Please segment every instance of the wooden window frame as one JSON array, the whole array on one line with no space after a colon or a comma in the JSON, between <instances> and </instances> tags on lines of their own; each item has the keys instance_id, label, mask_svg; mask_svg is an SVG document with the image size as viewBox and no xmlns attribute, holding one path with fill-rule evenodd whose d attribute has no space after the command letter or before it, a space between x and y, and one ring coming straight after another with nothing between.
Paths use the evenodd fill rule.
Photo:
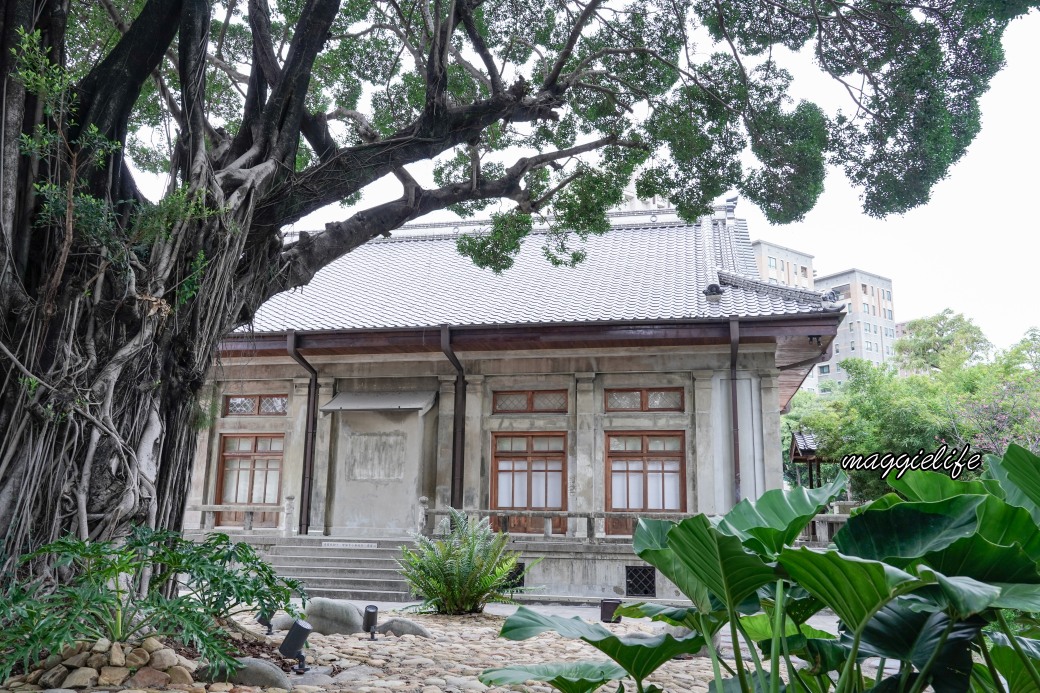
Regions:
<instances>
[{"instance_id":1,"label":"wooden window frame","mask_svg":"<svg viewBox=\"0 0 1040 693\"><path fill-rule=\"evenodd\" d=\"M681 387L648 387L644 388L632 387L615 387L604 389L604 412L648 412L652 413L663 412L676 412L681 413L685 412L685 389ZM640 392L640 408L618 408L609 406L609 395L613 392ZM648 405L650 392L679 392L679 408L650 408Z\"/></svg>"},{"instance_id":2,"label":"wooden window frame","mask_svg":"<svg viewBox=\"0 0 1040 693\"><path fill-rule=\"evenodd\" d=\"M679 430L657 431L639 431L613 430L605 432L604 441L605 503L604 508L605 512L674 513L685 513L687 508L686 475L686 432ZM615 509L612 504L612 474L611 463L617 459L638 460L646 462L647 458L652 456L675 458L679 461L680 509L647 509L647 495L649 486L646 482L647 472L645 464L643 470L643 508ZM633 437L638 436L643 437L642 450L638 453L627 451L610 451L609 441L611 437ZM651 437L677 437L680 443L678 451L649 451L647 439Z\"/></svg>"},{"instance_id":3,"label":"wooden window frame","mask_svg":"<svg viewBox=\"0 0 1040 693\"><path fill-rule=\"evenodd\" d=\"M277 417L288 416L288 403L289 397L288 393L267 393L263 394L223 394L222 417ZM260 410L261 398L286 398L286 411L283 413L262 413ZM232 413L229 409L229 403L231 398L250 399L254 400L254 409L253 413Z\"/></svg>"},{"instance_id":4,"label":"wooden window frame","mask_svg":"<svg viewBox=\"0 0 1040 693\"><path fill-rule=\"evenodd\" d=\"M567 433L555 431L537 432L497 432L492 434L492 458L490 498L491 510L555 510L566 511L568 506L568 470ZM558 456L562 460L561 475L561 497L562 507L556 508L552 507L534 508L530 506L531 490L531 472L528 468L528 484L527 495L529 503L525 508L519 508L515 505L507 508L497 508L498 490L498 463L500 459L509 460L526 460L530 462L531 457L547 457L551 455ZM528 448L525 452L499 451L497 447L498 438L521 438L528 438ZM553 437L562 439L563 445L561 450L534 451L531 439L541 437Z\"/></svg>"},{"instance_id":5,"label":"wooden window frame","mask_svg":"<svg viewBox=\"0 0 1040 693\"><path fill-rule=\"evenodd\" d=\"M262 505L269 506L273 509L280 509L282 504L282 496L285 467L285 435L281 433L236 433L225 433L219 436L219 447L218 470L216 484L216 499L218 504L237 505ZM225 462L229 459L247 459L253 461L258 458L270 458L276 455L279 457L277 499L274 503L255 503L251 501L228 503L224 503ZM227 451L225 441L229 439L241 439L248 438L253 439L253 448L250 452L240 451ZM261 438L282 439L282 451L257 451L255 440ZM255 526L262 527L266 526L273 527L277 524L278 514L264 512L257 515ZM249 473L249 486L247 490L247 497L252 498L255 468L251 463Z\"/></svg>"},{"instance_id":6,"label":"wooden window frame","mask_svg":"<svg viewBox=\"0 0 1040 693\"><path fill-rule=\"evenodd\" d=\"M507 414L566 414L569 410L569 392L565 389L553 389L551 390L512 390L494 391L492 398L492 413L496 415ZM564 405L562 409L534 409L534 397L538 394L562 394L564 398ZM525 409L499 409L498 405L500 396L520 395L525 394L527 398L527 405Z\"/></svg>"}]
</instances>

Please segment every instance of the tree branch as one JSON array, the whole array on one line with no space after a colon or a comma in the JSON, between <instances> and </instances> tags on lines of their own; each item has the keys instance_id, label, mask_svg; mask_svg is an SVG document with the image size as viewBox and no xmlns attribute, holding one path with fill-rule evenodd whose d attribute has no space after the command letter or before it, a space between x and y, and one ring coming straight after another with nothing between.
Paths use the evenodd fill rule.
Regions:
<instances>
[{"instance_id":1,"label":"tree branch","mask_svg":"<svg viewBox=\"0 0 1040 693\"><path fill-rule=\"evenodd\" d=\"M550 73L543 82L542 89L556 93L563 92L558 83L559 77L567 62L570 58L584 28L595 13L598 7L602 4L602 0L590 0L573 26L567 41L560 53Z\"/></svg>"},{"instance_id":2,"label":"tree branch","mask_svg":"<svg viewBox=\"0 0 1040 693\"><path fill-rule=\"evenodd\" d=\"M481 58L488 71L492 93L498 93L503 90L503 86L500 73L483 37L477 28L472 15L472 10L464 0L460 0L459 9L463 24L475 50Z\"/></svg>"},{"instance_id":3,"label":"tree branch","mask_svg":"<svg viewBox=\"0 0 1040 693\"><path fill-rule=\"evenodd\" d=\"M568 177L547 194L532 203L528 190L521 187L522 178L531 171L562 159L567 159L608 145L639 146L610 136L569 148L520 159L508 169L502 177L493 180L481 179L476 186L466 182L454 182L433 190L426 190L416 185L407 187L402 198L357 213L345 221L326 224L325 231L316 235L302 235L299 241L288 246L282 251L279 264L281 270L276 280L267 285L262 302L277 293L307 284L319 270L341 256L377 236L384 235L410 221L436 210L467 201L502 198L515 200L524 212L536 211L565 186L577 178L578 174Z\"/></svg>"}]
</instances>

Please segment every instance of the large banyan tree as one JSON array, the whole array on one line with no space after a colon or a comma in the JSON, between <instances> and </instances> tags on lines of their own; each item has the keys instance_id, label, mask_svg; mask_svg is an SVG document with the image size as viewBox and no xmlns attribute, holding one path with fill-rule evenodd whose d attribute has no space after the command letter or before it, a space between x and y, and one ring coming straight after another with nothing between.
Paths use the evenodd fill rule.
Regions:
<instances>
[{"instance_id":1,"label":"large banyan tree","mask_svg":"<svg viewBox=\"0 0 1040 693\"><path fill-rule=\"evenodd\" d=\"M503 271L535 218L549 225L545 255L556 264L581 261L580 238L607 230L606 214L633 181L639 196L667 196L686 219L705 213L718 195L737 188L777 223L798 220L820 196L827 164L838 164L863 191L864 211L879 216L921 205L979 131L978 99L1002 63L1001 35L1008 22L1038 3L1024 0L548 0L5 0L0 17L0 72L3 106L0 170L0 523L4 561L67 532L93 538L117 536L133 522L178 529L191 467L195 432L207 416L198 396L221 335L246 324L269 296L304 285L319 269L351 249L438 209L473 214L494 204L486 234L461 239L459 248L481 266ZM780 57L802 49L849 94L848 108L836 114L788 97L791 78ZM343 220L287 240L284 227L334 202L344 206ZM164 172L168 184L160 199L148 199L138 188L133 171ZM393 201L363 207L360 192L378 181L401 189Z\"/></svg>"}]
</instances>

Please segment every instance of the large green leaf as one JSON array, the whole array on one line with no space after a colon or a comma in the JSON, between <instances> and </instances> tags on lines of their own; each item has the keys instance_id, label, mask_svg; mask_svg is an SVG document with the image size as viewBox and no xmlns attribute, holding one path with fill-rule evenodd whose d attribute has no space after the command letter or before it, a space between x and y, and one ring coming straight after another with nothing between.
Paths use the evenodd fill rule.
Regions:
<instances>
[{"instance_id":1,"label":"large green leaf","mask_svg":"<svg viewBox=\"0 0 1040 693\"><path fill-rule=\"evenodd\" d=\"M936 690L953 693L967 691L972 667L970 643L978 634L984 622L980 619L951 622L950 616L944 613L923 613L910 607L908 598L898 598L880 608L863 629L860 644L859 657L881 657L891 660L910 662L921 672L938 648L944 632L951 627L937 659L930 669L929 681ZM851 646L851 636L847 633L843 635L842 643Z\"/></svg>"},{"instance_id":2,"label":"large green leaf","mask_svg":"<svg viewBox=\"0 0 1040 693\"><path fill-rule=\"evenodd\" d=\"M671 521L639 518L633 537L633 551L643 560L655 567L668 579L702 612L709 612L713 611L706 586L699 580L675 554L668 542L668 532L677 524Z\"/></svg>"},{"instance_id":3,"label":"large green leaf","mask_svg":"<svg viewBox=\"0 0 1040 693\"><path fill-rule=\"evenodd\" d=\"M845 555L833 550L816 552L804 547L796 550L788 549L781 553L779 562L791 577L801 586L827 604L849 628L856 630L863 626L875 612L896 596L913 590L924 584L921 579L885 563Z\"/></svg>"},{"instance_id":4,"label":"large green leaf","mask_svg":"<svg viewBox=\"0 0 1040 693\"><path fill-rule=\"evenodd\" d=\"M744 616L739 619L741 626L751 641L756 642L767 641L771 639L773 634L773 627L772 618L766 614L758 614L750 616ZM835 639L836 635L805 625L799 625L789 620L785 620L785 636L792 636L800 634L808 638Z\"/></svg>"},{"instance_id":5,"label":"large green leaf","mask_svg":"<svg viewBox=\"0 0 1040 693\"><path fill-rule=\"evenodd\" d=\"M738 538L721 532L710 524L705 516L700 515L684 520L668 532L668 544L694 577L706 586L708 590L728 607L734 608L761 586L775 579L775 571L758 556L745 549Z\"/></svg>"},{"instance_id":6,"label":"large green leaf","mask_svg":"<svg viewBox=\"0 0 1040 693\"><path fill-rule=\"evenodd\" d=\"M997 481L979 479L967 481L956 480L947 475L936 472L917 470L909 470L901 478L891 475L887 478L888 484L900 492L908 501L935 502L965 494L978 495L991 495L1003 499L1005 494Z\"/></svg>"},{"instance_id":7,"label":"large green leaf","mask_svg":"<svg viewBox=\"0 0 1040 693\"><path fill-rule=\"evenodd\" d=\"M1002 591L1000 587L980 582L969 577L959 576L949 577L922 565L916 573L925 579L934 580L937 592L936 596L940 601L944 611L954 619L965 619L982 612L989 608L1000 598Z\"/></svg>"},{"instance_id":8,"label":"large green leaf","mask_svg":"<svg viewBox=\"0 0 1040 693\"><path fill-rule=\"evenodd\" d=\"M1001 589L1001 595L994 601L993 606L999 608L1015 609L1028 612L1040 612L1040 585L1034 584L1012 584L992 583Z\"/></svg>"},{"instance_id":9,"label":"large green leaf","mask_svg":"<svg viewBox=\"0 0 1040 693\"><path fill-rule=\"evenodd\" d=\"M1040 661L1040 640L1016 636L1015 639L1024 652L1031 660ZM1011 643L1008 637L1004 633L998 632L989 634L992 641L996 645L1011 647Z\"/></svg>"},{"instance_id":10,"label":"large green leaf","mask_svg":"<svg viewBox=\"0 0 1040 693\"><path fill-rule=\"evenodd\" d=\"M650 636L634 635L619 637L599 624L586 622L579 617L565 618L540 614L522 605L514 614L508 617L503 625L500 636L512 640L523 640L547 631L554 631L563 637L581 639L598 649L616 662L636 680L643 680L664 663L681 654L695 654L703 648L706 642L698 632L684 638L675 638L668 634Z\"/></svg>"},{"instance_id":11,"label":"large green leaf","mask_svg":"<svg viewBox=\"0 0 1040 693\"><path fill-rule=\"evenodd\" d=\"M694 607L678 607L655 603L634 603L621 605L615 610L615 615L619 616L637 618L646 618L667 623L671 625L685 627L698 632L702 632L702 621L713 636L727 621L719 618L717 612L708 614L701 612Z\"/></svg>"},{"instance_id":12,"label":"large green leaf","mask_svg":"<svg viewBox=\"0 0 1040 693\"><path fill-rule=\"evenodd\" d=\"M1021 448L1012 445L1003 458L993 455L986 455L986 474L994 479L1004 491L1006 502L1026 509L1037 523L1040 524L1040 501L1036 487L1040 484L1035 477L1039 474L1035 470L1035 456Z\"/></svg>"},{"instance_id":13,"label":"large green leaf","mask_svg":"<svg viewBox=\"0 0 1040 693\"><path fill-rule=\"evenodd\" d=\"M942 550L923 555L923 561L936 570L948 576L961 575L986 583L1022 583L1035 584L1040 583L1040 573L1037 569L1037 564L1019 545L1005 546L994 544L979 534L976 534L959 540Z\"/></svg>"},{"instance_id":14,"label":"large green leaf","mask_svg":"<svg viewBox=\"0 0 1040 693\"><path fill-rule=\"evenodd\" d=\"M1040 458L1026 449L1016 444L1010 444L1002 459L1000 466L1006 471L1008 480L1020 490L1036 505L1040 505Z\"/></svg>"},{"instance_id":15,"label":"large green leaf","mask_svg":"<svg viewBox=\"0 0 1040 693\"><path fill-rule=\"evenodd\" d=\"M548 683L564 693L591 693L609 681L627 678L627 671L612 661L577 661L542 664L535 664L489 669L480 674L479 680L486 685L493 686L521 685L528 681L540 681Z\"/></svg>"},{"instance_id":16,"label":"large green leaf","mask_svg":"<svg viewBox=\"0 0 1040 693\"><path fill-rule=\"evenodd\" d=\"M776 489L768 491L756 500L743 500L731 509L716 525L720 531L738 537L745 547L771 560L787 546L791 545L809 522L841 493L847 483L847 477L842 471L829 485L814 489L799 487L790 490Z\"/></svg>"},{"instance_id":17,"label":"large green leaf","mask_svg":"<svg viewBox=\"0 0 1040 693\"><path fill-rule=\"evenodd\" d=\"M839 551L847 555L887 562L897 566L906 566L927 553L945 548L959 539L970 536L978 529L978 508L986 499L982 496L960 496L936 502L901 503L879 510L869 509L850 518L834 537L835 544Z\"/></svg>"},{"instance_id":18,"label":"large green leaf","mask_svg":"<svg viewBox=\"0 0 1040 693\"><path fill-rule=\"evenodd\" d=\"M990 647L990 655L997 671L1006 681L1006 690L1012 693L1040 693L1040 689L1033 680L1025 664L1019 657L1012 647L1005 645Z\"/></svg>"},{"instance_id":19,"label":"large green leaf","mask_svg":"<svg viewBox=\"0 0 1040 693\"><path fill-rule=\"evenodd\" d=\"M983 582L1034 583L1040 581L1035 560L1040 556L1040 533L1028 512L989 495L966 495L933 502L900 503L880 510L867 510L851 518L835 537L835 545L842 553L887 562L900 568L920 560L947 576L966 576Z\"/></svg>"}]
</instances>

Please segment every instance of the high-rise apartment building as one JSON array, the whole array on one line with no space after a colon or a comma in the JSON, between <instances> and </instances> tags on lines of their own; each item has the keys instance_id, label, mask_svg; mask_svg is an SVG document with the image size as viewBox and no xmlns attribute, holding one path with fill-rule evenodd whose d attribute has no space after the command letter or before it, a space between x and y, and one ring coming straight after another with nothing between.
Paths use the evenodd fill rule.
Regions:
<instances>
[{"instance_id":1,"label":"high-rise apartment building","mask_svg":"<svg viewBox=\"0 0 1040 693\"><path fill-rule=\"evenodd\" d=\"M812 255L764 240L755 240L751 245L761 279L773 283L803 289L814 290L814 270L812 266ZM813 369L804 380L800 389L812 392L818 392L817 369Z\"/></svg>"},{"instance_id":2,"label":"high-rise apartment building","mask_svg":"<svg viewBox=\"0 0 1040 693\"><path fill-rule=\"evenodd\" d=\"M895 355L893 345L897 337L891 279L869 272L855 268L815 279L815 289L825 293L831 290L837 294L837 300L847 302L847 314L832 345L831 360L817 364L816 371L820 384L829 381L840 383L846 379L846 375L838 364L846 358L860 358L879 364L894 361Z\"/></svg>"},{"instance_id":3,"label":"high-rise apartment building","mask_svg":"<svg viewBox=\"0 0 1040 693\"><path fill-rule=\"evenodd\" d=\"M758 267L760 276L763 280L788 286L812 290L814 289L814 272L812 266L813 256L803 252L762 240L757 240L752 243L752 247Z\"/></svg>"}]
</instances>

